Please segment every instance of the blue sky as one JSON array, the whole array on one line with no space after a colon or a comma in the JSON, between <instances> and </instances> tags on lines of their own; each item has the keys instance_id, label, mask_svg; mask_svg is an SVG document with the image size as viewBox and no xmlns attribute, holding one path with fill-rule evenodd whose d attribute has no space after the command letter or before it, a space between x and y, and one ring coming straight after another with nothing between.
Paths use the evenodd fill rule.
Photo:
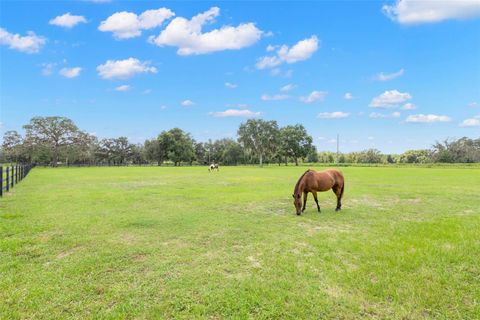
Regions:
<instances>
[{"instance_id":1,"label":"blue sky","mask_svg":"<svg viewBox=\"0 0 480 320\"><path fill-rule=\"evenodd\" d=\"M80 128L99 137L127 136L132 142L141 142L177 125L201 141L235 136L239 124L250 117L277 120L279 125L304 124L320 150L334 150L336 133L340 134L341 151L351 151L374 147L386 152L401 152L408 149L425 148L442 138L480 137L480 4L479 0L457 1L403 1L235 2L101 1L4 1L0 2L0 75L1 131L18 130L34 116L60 115L73 119Z\"/></svg>"}]
</instances>

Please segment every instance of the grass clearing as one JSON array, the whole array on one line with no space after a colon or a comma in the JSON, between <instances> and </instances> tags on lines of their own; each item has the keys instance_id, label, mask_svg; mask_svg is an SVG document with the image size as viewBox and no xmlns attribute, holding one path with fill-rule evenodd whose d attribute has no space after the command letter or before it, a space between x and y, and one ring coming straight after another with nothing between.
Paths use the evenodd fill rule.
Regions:
<instances>
[{"instance_id":1,"label":"grass clearing","mask_svg":"<svg viewBox=\"0 0 480 320\"><path fill-rule=\"evenodd\" d=\"M158 168L154 167L84 168L36 168L6 196L0 200L0 318L79 318L338 318L342 319L375 318L419 319L424 318L480 318L480 170L476 168L341 167L346 180L343 210L335 214L335 195L331 192L318 194L323 213L318 214L311 194L304 215L296 217L291 196L295 182L306 167L222 167L220 172L209 173L205 167Z\"/></svg>"}]
</instances>

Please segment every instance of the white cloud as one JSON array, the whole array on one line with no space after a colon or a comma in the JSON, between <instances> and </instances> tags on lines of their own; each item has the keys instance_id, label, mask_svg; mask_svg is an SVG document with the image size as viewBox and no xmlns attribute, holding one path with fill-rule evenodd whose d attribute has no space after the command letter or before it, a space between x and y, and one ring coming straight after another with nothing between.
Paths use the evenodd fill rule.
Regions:
<instances>
[{"instance_id":1,"label":"white cloud","mask_svg":"<svg viewBox=\"0 0 480 320\"><path fill-rule=\"evenodd\" d=\"M415 110L417 108L415 104L411 103L407 103L403 105L401 109L406 110Z\"/></svg>"},{"instance_id":2,"label":"white cloud","mask_svg":"<svg viewBox=\"0 0 480 320\"><path fill-rule=\"evenodd\" d=\"M194 105L196 104L192 101L188 99L187 99L183 101L182 100L181 105L185 107L189 107Z\"/></svg>"},{"instance_id":3,"label":"white cloud","mask_svg":"<svg viewBox=\"0 0 480 320\"><path fill-rule=\"evenodd\" d=\"M148 94L152 92L152 90L150 89L146 89L142 91L142 94Z\"/></svg>"},{"instance_id":4,"label":"white cloud","mask_svg":"<svg viewBox=\"0 0 480 320\"><path fill-rule=\"evenodd\" d=\"M49 76L53 74L56 63L43 63L41 64L42 68L42 75L47 76Z\"/></svg>"},{"instance_id":5,"label":"white cloud","mask_svg":"<svg viewBox=\"0 0 480 320\"><path fill-rule=\"evenodd\" d=\"M142 14L138 15L134 13L125 11L117 12L110 16L99 25L98 29L103 32L112 32L116 39L126 39L136 37L141 35L143 30L151 29L159 26L166 20L175 15L175 13L169 9L165 8L161 8L154 10L145 10Z\"/></svg>"},{"instance_id":6,"label":"white cloud","mask_svg":"<svg viewBox=\"0 0 480 320\"><path fill-rule=\"evenodd\" d=\"M208 32L202 33L203 26L214 21L214 20L220 13L219 7L213 7L208 10L193 17L189 20L182 17L178 17L172 20L162 32L157 37L153 36L149 37L149 42L159 46L171 46L178 47L177 54L182 55L192 55L205 54L218 51L229 50L235 50L250 46L257 42L262 37L262 31L257 28L254 23L242 23L236 27L230 26L223 26L219 29L214 29Z\"/></svg>"},{"instance_id":7,"label":"white cloud","mask_svg":"<svg viewBox=\"0 0 480 320\"><path fill-rule=\"evenodd\" d=\"M238 87L238 85L228 82L225 82L225 85L227 88L234 89Z\"/></svg>"},{"instance_id":8,"label":"white cloud","mask_svg":"<svg viewBox=\"0 0 480 320\"><path fill-rule=\"evenodd\" d=\"M387 74L381 72L374 77L375 80L384 82L392 80L401 76L404 74L404 70L403 68L398 71L393 73Z\"/></svg>"},{"instance_id":9,"label":"white cloud","mask_svg":"<svg viewBox=\"0 0 480 320\"><path fill-rule=\"evenodd\" d=\"M266 101L276 101L288 99L291 96L283 94L279 94L273 95L264 94L261 96L261 100Z\"/></svg>"},{"instance_id":10,"label":"white cloud","mask_svg":"<svg viewBox=\"0 0 480 320\"><path fill-rule=\"evenodd\" d=\"M422 114L418 114L414 115L411 115L407 117L405 121L408 123L425 123L444 122L448 122L452 120L447 116L443 115L439 115L429 114L428 115Z\"/></svg>"},{"instance_id":11,"label":"white cloud","mask_svg":"<svg viewBox=\"0 0 480 320\"><path fill-rule=\"evenodd\" d=\"M308 96L304 96L300 97L300 101L301 101L308 104L318 101L323 101L325 98L327 94L327 92L321 91L312 91Z\"/></svg>"},{"instance_id":12,"label":"white cloud","mask_svg":"<svg viewBox=\"0 0 480 320\"><path fill-rule=\"evenodd\" d=\"M80 23L86 23L87 21L84 16L76 15L72 15L69 11L68 13L58 16L54 18L49 21L49 24L58 26L66 28L71 28Z\"/></svg>"},{"instance_id":13,"label":"white cloud","mask_svg":"<svg viewBox=\"0 0 480 320\"><path fill-rule=\"evenodd\" d=\"M334 112L327 112L319 113L317 116L317 118L326 119L337 119L349 117L350 113L338 111Z\"/></svg>"},{"instance_id":14,"label":"white cloud","mask_svg":"<svg viewBox=\"0 0 480 320\"><path fill-rule=\"evenodd\" d=\"M372 99L371 104L370 102L370 107L377 108L389 108L397 106L411 99L413 97L408 93L402 93L397 90L389 90L391 91L386 91L380 95Z\"/></svg>"},{"instance_id":15,"label":"white cloud","mask_svg":"<svg viewBox=\"0 0 480 320\"><path fill-rule=\"evenodd\" d=\"M478 103L476 102L472 102L467 105L470 107L477 107L478 105Z\"/></svg>"},{"instance_id":16,"label":"white cloud","mask_svg":"<svg viewBox=\"0 0 480 320\"><path fill-rule=\"evenodd\" d=\"M480 115L472 118L465 119L460 125L462 127L475 127L480 126Z\"/></svg>"},{"instance_id":17,"label":"white cloud","mask_svg":"<svg viewBox=\"0 0 480 320\"><path fill-rule=\"evenodd\" d=\"M257 117L261 115L261 112L254 112L247 109L227 109L227 110L219 112L210 112L209 114L214 117L248 117L246 118L253 117Z\"/></svg>"},{"instance_id":18,"label":"white cloud","mask_svg":"<svg viewBox=\"0 0 480 320\"><path fill-rule=\"evenodd\" d=\"M366 139L370 140L374 140L374 137L372 136L370 136Z\"/></svg>"},{"instance_id":19,"label":"white cloud","mask_svg":"<svg viewBox=\"0 0 480 320\"><path fill-rule=\"evenodd\" d=\"M133 57L123 60L107 60L104 64L97 66L97 71L102 79L127 79L137 74L144 73L157 73L157 69L155 67L151 67L149 61L145 61L143 62Z\"/></svg>"},{"instance_id":20,"label":"white cloud","mask_svg":"<svg viewBox=\"0 0 480 320\"><path fill-rule=\"evenodd\" d=\"M397 118L401 116L400 112L394 112L390 114L384 114L375 112L371 112L373 113L370 113L369 117L373 119L378 119Z\"/></svg>"},{"instance_id":21,"label":"white cloud","mask_svg":"<svg viewBox=\"0 0 480 320\"><path fill-rule=\"evenodd\" d=\"M38 53L47 41L45 37L37 36L33 31L28 31L26 36L20 36L19 34L15 34L9 33L5 28L0 28L0 45L7 45L11 49L17 50L21 52L30 53Z\"/></svg>"},{"instance_id":22,"label":"white cloud","mask_svg":"<svg viewBox=\"0 0 480 320\"><path fill-rule=\"evenodd\" d=\"M121 85L117 87L116 86L115 90L118 91L122 92L129 91L131 87L129 86L131 85Z\"/></svg>"},{"instance_id":23,"label":"white cloud","mask_svg":"<svg viewBox=\"0 0 480 320\"><path fill-rule=\"evenodd\" d=\"M290 48L286 45L283 45L278 48L275 56L267 56L261 57L257 59L256 68L259 69L273 68L278 66L281 64L286 63L290 64L309 59L317 50L319 46L319 42L317 37L314 35L309 38L302 40L298 42ZM267 47L274 50L276 47L271 46Z\"/></svg>"},{"instance_id":24,"label":"white cloud","mask_svg":"<svg viewBox=\"0 0 480 320\"><path fill-rule=\"evenodd\" d=\"M412 24L431 23L438 22L450 19L463 19L480 16L480 1L476 0L450 0L438 1L398 0L394 5L384 5L382 8L383 12L391 19L402 24Z\"/></svg>"},{"instance_id":25,"label":"white cloud","mask_svg":"<svg viewBox=\"0 0 480 320\"><path fill-rule=\"evenodd\" d=\"M74 78L80 75L82 68L78 67L68 68L64 67L66 68L62 68L59 72L59 74L67 78Z\"/></svg>"},{"instance_id":26,"label":"white cloud","mask_svg":"<svg viewBox=\"0 0 480 320\"><path fill-rule=\"evenodd\" d=\"M278 46L268 45L266 49L267 52L271 52L275 50L277 47Z\"/></svg>"},{"instance_id":27,"label":"white cloud","mask_svg":"<svg viewBox=\"0 0 480 320\"><path fill-rule=\"evenodd\" d=\"M351 93L348 92L344 94L343 98L347 100L351 100L355 98L354 97Z\"/></svg>"},{"instance_id":28,"label":"white cloud","mask_svg":"<svg viewBox=\"0 0 480 320\"><path fill-rule=\"evenodd\" d=\"M296 88L297 86L294 84L288 84L280 88L280 91L283 92L288 92Z\"/></svg>"}]
</instances>

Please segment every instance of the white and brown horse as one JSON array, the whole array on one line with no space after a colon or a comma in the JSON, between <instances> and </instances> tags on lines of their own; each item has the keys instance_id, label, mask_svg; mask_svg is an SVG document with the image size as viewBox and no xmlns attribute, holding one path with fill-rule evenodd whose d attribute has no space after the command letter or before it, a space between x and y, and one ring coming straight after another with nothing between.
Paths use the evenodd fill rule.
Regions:
<instances>
[{"instance_id":1,"label":"white and brown horse","mask_svg":"<svg viewBox=\"0 0 480 320\"><path fill-rule=\"evenodd\" d=\"M215 170L219 171L219 165L215 163L212 163L209 167L209 172L211 172Z\"/></svg>"}]
</instances>

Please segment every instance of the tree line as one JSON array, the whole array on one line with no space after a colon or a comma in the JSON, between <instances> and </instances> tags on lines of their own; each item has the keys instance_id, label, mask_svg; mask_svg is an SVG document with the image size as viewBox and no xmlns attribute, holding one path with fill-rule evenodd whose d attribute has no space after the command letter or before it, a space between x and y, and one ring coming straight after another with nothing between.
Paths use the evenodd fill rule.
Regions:
<instances>
[{"instance_id":1,"label":"tree line","mask_svg":"<svg viewBox=\"0 0 480 320\"><path fill-rule=\"evenodd\" d=\"M30 163L47 164L52 166L65 165L104 165L151 164L162 165L168 163L176 166L184 164L208 164L214 162L226 165L249 164L283 164L305 162L316 163L433 163L437 162L456 163L480 162L480 139L470 139L465 137L457 140L448 140L434 144L431 149L407 151L400 155L384 154L375 149L346 153L318 152L313 144L313 139L302 124L279 127L276 121L267 121L259 119L250 119L240 125L237 132L238 139L226 138L212 141L202 142L195 141L189 133L177 128L163 131L155 138L146 140L143 144L133 144L125 137L99 139L95 136L79 129L72 120L64 117L34 117L22 128L26 131L23 136L16 131L8 131L4 133L0 156L0 162Z\"/></svg>"}]
</instances>

